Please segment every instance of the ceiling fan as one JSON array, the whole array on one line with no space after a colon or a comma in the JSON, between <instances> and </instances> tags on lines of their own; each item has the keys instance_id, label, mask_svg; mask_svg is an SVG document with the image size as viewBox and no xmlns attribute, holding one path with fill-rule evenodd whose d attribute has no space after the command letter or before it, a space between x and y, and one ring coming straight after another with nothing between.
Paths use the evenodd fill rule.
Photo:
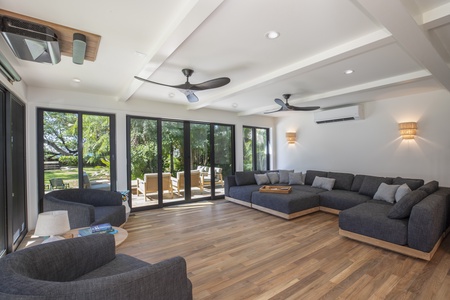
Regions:
<instances>
[{"instance_id":1,"label":"ceiling fan","mask_svg":"<svg viewBox=\"0 0 450 300\"><path fill-rule=\"evenodd\" d=\"M273 113L281 111L311 111L316 110L320 108L320 106L299 107L291 105L288 102L289 97L290 99L291 94L283 94L283 98L285 99L285 102L282 100L278 98L274 99L275 103L276 103L281 106L280 109L274 111L264 112L266 114Z\"/></svg>"},{"instance_id":2,"label":"ceiling fan","mask_svg":"<svg viewBox=\"0 0 450 300\"><path fill-rule=\"evenodd\" d=\"M135 78L143 81L164 86L175 88L184 94L185 94L189 102L193 103L199 101L198 97L194 93L194 91L200 91L205 90L212 89L224 86L230 82L230 78L226 77L222 77L196 84L191 84L189 81L189 77L195 72L191 69L183 69L182 72L186 77L186 81L184 84L176 85L172 85L160 83L152 81L142 78L135 76Z\"/></svg>"}]
</instances>

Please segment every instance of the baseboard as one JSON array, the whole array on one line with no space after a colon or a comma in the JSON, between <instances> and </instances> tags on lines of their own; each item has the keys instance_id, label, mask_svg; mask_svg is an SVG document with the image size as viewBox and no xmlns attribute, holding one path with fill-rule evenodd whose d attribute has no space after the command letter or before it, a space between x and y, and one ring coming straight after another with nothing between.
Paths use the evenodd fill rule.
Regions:
<instances>
[{"instance_id":1,"label":"baseboard","mask_svg":"<svg viewBox=\"0 0 450 300\"><path fill-rule=\"evenodd\" d=\"M430 261L437 250L443 239L445 234L442 235L433 248L430 252L425 252L408 247L395 244L377 239L359 234L344 230L339 229L339 234L346 237L365 243L382 248L399 253L409 256L425 260Z\"/></svg>"}]
</instances>

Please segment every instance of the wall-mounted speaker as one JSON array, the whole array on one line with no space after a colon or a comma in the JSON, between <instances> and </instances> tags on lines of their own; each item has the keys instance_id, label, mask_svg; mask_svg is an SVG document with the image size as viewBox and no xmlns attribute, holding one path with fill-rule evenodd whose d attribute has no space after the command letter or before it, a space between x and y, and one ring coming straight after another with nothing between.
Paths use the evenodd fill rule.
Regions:
<instances>
[{"instance_id":1,"label":"wall-mounted speaker","mask_svg":"<svg viewBox=\"0 0 450 300\"><path fill-rule=\"evenodd\" d=\"M73 63L82 65L84 62L86 51L86 36L80 33L74 33L73 36L73 50L72 48Z\"/></svg>"}]
</instances>

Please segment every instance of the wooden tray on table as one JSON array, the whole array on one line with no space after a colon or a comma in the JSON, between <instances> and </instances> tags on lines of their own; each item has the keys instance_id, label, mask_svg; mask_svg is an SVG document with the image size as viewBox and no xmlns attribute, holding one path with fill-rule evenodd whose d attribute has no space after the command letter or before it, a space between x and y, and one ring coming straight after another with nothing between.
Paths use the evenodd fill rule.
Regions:
<instances>
[{"instance_id":1,"label":"wooden tray on table","mask_svg":"<svg viewBox=\"0 0 450 300\"><path fill-rule=\"evenodd\" d=\"M286 194L290 193L292 191L292 187L290 186L269 186L265 185L260 188L259 191L265 193L271 193Z\"/></svg>"}]
</instances>

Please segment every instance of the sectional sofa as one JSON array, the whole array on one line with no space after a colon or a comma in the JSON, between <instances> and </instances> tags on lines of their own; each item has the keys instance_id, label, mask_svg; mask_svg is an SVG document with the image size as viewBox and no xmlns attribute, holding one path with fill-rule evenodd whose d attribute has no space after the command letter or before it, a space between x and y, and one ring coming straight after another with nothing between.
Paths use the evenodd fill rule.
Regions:
<instances>
[{"instance_id":1,"label":"sectional sofa","mask_svg":"<svg viewBox=\"0 0 450 300\"><path fill-rule=\"evenodd\" d=\"M269 213L289 220L318 211L322 211L339 215L339 233L343 236L424 260L430 260L448 231L450 226L450 188L439 187L438 182L434 181L424 184L424 180L396 177L385 177L313 170L308 170L305 174L295 173L291 170L264 171L240 172L225 178L225 199L229 201ZM282 185L291 187L291 192L286 194L262 193L259 189L264 185Z\"/></svg>"}]
</instances>

